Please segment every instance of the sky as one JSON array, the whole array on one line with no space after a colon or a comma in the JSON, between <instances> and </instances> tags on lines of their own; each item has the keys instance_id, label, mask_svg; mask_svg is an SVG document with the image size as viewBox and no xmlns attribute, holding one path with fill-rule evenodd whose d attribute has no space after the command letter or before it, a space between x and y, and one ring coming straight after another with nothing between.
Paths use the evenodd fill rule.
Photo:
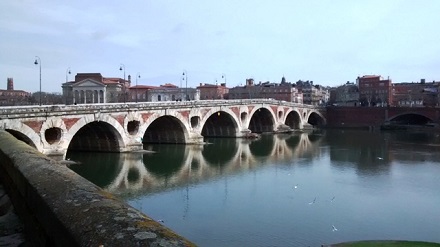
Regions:
<instances>
[{"instance_id":1,"label":"sky","mask_svg":"<svg viewBox=\"0 0 440 247\"><path fill-rule=\"evenodd\" d=\"M14 78L14 89L35 92L39 91L39 65L33 64L37 55L41 61L41 83L43 92L61 92L61 85L67 80L73 80L76 73L100 73L105 77L132 77L132 84L140 84L157 86L168 83L196 88L201 83L222 83L226 81L228 87L244 85L247 78L253 78L256 82L263 81L280 82L283 75L289 83L307 79L324 86L338 86L364 75L380 75L395 82L416 82L423 78L427 81L440 81L440 1L436 0L294 0L224 0L220 1L198 0L132 0L128 1L52 0L1 0L0 5L0 89L6 89L7 77ZM186 72L187 81L182 80L182 72ZM119 70L122 64L125 70Z\"/></svg>"}]
</instances>

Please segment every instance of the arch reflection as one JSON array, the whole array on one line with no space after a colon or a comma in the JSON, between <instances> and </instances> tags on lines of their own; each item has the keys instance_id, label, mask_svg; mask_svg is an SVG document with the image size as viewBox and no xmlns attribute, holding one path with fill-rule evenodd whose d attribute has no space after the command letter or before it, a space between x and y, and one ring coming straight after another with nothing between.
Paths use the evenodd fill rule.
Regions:
<instances>
[{"instance_id":1,"label":"arch reflection","mask_svg":"<svg viewBox=\"0 0 440 247\"><path fill-rule=\"evenodd\" d=\"M222 139L207 145L151 145L147 148L156 152L149 154L136 153L120 154L120 166L117 173L113 173L107 180L112 182L101 183L102 187L112 193L129 198L138 194L146 194L182 187L223 176L239 173L246 170L257 169L268 164L279 163L291 164L293 160L307 156L311 157L319 154L319 140L312 144L307 133L294 133L296 134L266 135L258 140L230 139ZM99 169L95 169L95 173L99 173Z\"/></svg>"}]
</instances>

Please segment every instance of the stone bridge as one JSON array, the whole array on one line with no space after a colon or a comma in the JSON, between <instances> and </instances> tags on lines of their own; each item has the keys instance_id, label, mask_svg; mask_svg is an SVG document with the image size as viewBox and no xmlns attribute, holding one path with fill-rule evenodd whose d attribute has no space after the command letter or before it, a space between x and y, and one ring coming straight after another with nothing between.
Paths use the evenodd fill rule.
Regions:
<instances>
[{"instance_id":1,"label":"stone bridge","mask_svg":"<svg viewBox=\"0 0 440 247\"><path fill-rule=\"evenodd\" d=\"M204 137L224 137L245 138L253 136L253 133L276 132L283 132L307 128L326 124L325 108L288 102L265 99L255 99L251 100L224 100L202 101L172 102L154 102L115 104L95 104L67 105L13 107L0 107L0 129L4 129L19 139L34 147L44 154L64 156L68 150L104 152L129 152L143 150L143 143L175 143L192 144L203 143Z\"/></svg>"}]
</instances>

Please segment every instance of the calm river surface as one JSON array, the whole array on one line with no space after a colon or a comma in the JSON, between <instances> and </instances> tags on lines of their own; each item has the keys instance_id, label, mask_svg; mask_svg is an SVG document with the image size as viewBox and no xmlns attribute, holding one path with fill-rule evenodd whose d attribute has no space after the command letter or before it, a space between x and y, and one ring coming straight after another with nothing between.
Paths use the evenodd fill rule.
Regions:
<instances>
[{"instance_id":1,"label":"calm river surface","mask_svg":"<svg viewBox=\"0 0 440 247\"><path fill-rule=\"evenodd\" d=\"M68 153L66 157L83 163L70 168L156 220L163 220L163 224L200 246L316 246L347 241L384 239L415 240L440 242L440 136L435 133L377 132L346 130L328 130L308 133L297 133L278 135L264 135L259 140L225 139L208 139L211 144L198 146L190 145L145 145L145 149L155 151L151 154L136 153L132 154Z\"/></svg>"}]
</instances>

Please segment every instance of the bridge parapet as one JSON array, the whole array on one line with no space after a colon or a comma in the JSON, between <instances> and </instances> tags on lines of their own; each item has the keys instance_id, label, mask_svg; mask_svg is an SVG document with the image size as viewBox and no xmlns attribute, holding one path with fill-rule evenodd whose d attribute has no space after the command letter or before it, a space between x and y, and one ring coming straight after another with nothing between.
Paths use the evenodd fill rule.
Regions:
<instances>
[{"instance_id":1,"label":"bridge parapet","mask_svg":"<svg viewBox=\"0 0 440 247\"><path fill-rule=\"evenodd\" d=\"M195 246L195 245L147 216L116 198L75 173L63 165L46 157L30 147L24 144L5 131L0 131L0 176L8 191L15 208L29 229L26 231L30 236L29 242L36 246Z\"/></svg>"}]
</instances>

